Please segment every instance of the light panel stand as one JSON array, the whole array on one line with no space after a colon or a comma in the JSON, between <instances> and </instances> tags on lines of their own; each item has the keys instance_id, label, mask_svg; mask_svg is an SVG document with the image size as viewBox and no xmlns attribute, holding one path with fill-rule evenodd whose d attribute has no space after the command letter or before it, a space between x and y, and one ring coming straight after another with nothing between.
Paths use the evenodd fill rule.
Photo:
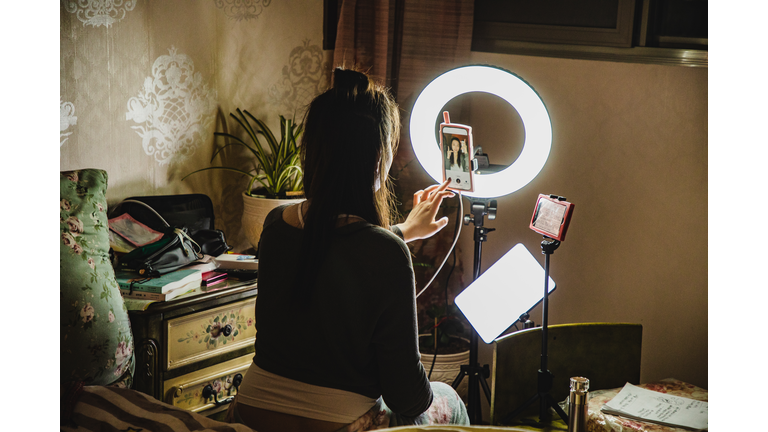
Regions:
<instances>
[{"instance_id":1,"label":"light panel stand","mask_svg":"<svg viewBox=\"0 0 768 432\"><path fill-rule=\"evenodd\" d=\"M541 363L539 371L538 369L537 393L528 400L521 406L504 418L501 424L508 424L516 417L532 404L538 400L539 402L539 423L534 426L540 426L550 424L551 418L550 407L556 411L567 425L570 418L552 397L550 393L553 381L553 375L548 369L548 288L549 280L550 258L551 254L559 247L560 241L545 237L541 244L542 253L545 255L545 273L544 294L542 308L543 312L542 317L542 330Z\"/></svg>"}]
</instances>

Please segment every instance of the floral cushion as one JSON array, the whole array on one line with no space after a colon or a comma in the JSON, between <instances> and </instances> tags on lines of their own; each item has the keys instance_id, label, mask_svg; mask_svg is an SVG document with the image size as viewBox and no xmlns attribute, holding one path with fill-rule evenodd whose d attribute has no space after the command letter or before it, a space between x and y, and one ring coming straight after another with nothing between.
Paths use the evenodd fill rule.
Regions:
<instances>
[{"instance_id":1,"label":"floral cushion","mask_svg":"<svg viewBox=\"0 0 768 432\"><path fill-rule=\"evenodd\" d=\"M60 172L60 374L62 387L72 382L82 381L86 385L113 385L117 383L130 387L134 366L133 341L129 319L109 257L108 221L106 209L107 172L95 169Z\"/></svg>"}]
</instances>

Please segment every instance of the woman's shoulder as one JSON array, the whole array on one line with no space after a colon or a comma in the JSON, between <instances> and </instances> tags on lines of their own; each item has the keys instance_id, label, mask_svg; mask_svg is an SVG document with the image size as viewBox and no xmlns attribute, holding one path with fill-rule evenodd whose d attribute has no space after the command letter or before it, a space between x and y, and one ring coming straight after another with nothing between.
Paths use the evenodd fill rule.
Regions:
<instances>
[{"instance_id":1,"label":"woman's shoulder","mask_svg":"<svg viewBox=\"0 0 768 432\"><path fill-rule=\"evenodd\" d=\"M360 230L360 237L355 241L363 241L383 255L387 255L401 257L410 258L410 252L404 241L390 230L379 226L369 224L366 229Z\"/></svg>"},{"instance_id":2,"label":"woman's shoulder","mask_svg":"<svg viewBox=\"0 0 768 432\"><path fill-rule=\"evenodd\" d=\"M292 204L288 203L287 204L283 204L276 207L271 210L267 215L262 226L266 227L277 221L282 220L282 213L287 207Z\"/></svg>"}]
</instances>

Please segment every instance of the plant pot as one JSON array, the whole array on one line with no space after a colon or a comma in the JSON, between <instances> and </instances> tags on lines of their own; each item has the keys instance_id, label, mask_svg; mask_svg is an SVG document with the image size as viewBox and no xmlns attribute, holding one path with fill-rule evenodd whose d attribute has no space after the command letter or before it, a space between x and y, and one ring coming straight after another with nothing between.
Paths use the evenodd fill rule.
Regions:
<instances>
[{"instance_id":1,"label":"plant pot","mask_svg":"<svg viewBox=\"0 0 768 432\"><path fill-rule=\"evenodd\" d=\"M293 199L275 199L250 196L243 192L243 213L241 222L244 234L255 250L258 249L258 244L263 228L264 221L269 212L280 205L297 203L303 201L303 198Z\"/></svg>"},{"instance_id":2,"label":"plant pot","mask_svg":"<svg viewBox=\"0 0 768 432\"><path fill-rule=\"evenodd\" d=\"M434 367L429 381L438 381L451 385L461 371L461 365L469 364L469 350L460 353L444 354L440 354L438 349L437 357L434 361ZM464 377L456 390L459 395L466 404L467 401L468 377ZM421 361L428 376L434 358L434 354L427 354L421 353ZM427 334L418 336L421 337L431 335Z\"/></svg>"}]
</instances>

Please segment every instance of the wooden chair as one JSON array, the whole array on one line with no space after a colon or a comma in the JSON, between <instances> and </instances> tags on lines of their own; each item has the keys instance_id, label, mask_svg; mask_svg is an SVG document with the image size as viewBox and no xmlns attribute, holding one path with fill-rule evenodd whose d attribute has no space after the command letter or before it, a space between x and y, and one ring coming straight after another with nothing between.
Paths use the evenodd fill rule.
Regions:
<instances>
[{"instance_id":1,"label":"wooden chair","mask_svg":"<svg viewBox=\"0 0 768 432\"><path fill-rule=\"evenodd\" d=\"M590 391L623 387L625 383L639 384L642 337L642 325L621 323L584 323L548 326L548 369L554 376L550 394L556 403L562 401L569 395L570 377L582 376L590 379ZM500 338L495 342L492 374L491 425L500 425L512 413L521 407L532 397L537 394L538 372L541 366L541 353L542 331L540 327L515 332ZM519 417L539 415L539 400L529 406Z\"/></svg>"}]
</instances>

